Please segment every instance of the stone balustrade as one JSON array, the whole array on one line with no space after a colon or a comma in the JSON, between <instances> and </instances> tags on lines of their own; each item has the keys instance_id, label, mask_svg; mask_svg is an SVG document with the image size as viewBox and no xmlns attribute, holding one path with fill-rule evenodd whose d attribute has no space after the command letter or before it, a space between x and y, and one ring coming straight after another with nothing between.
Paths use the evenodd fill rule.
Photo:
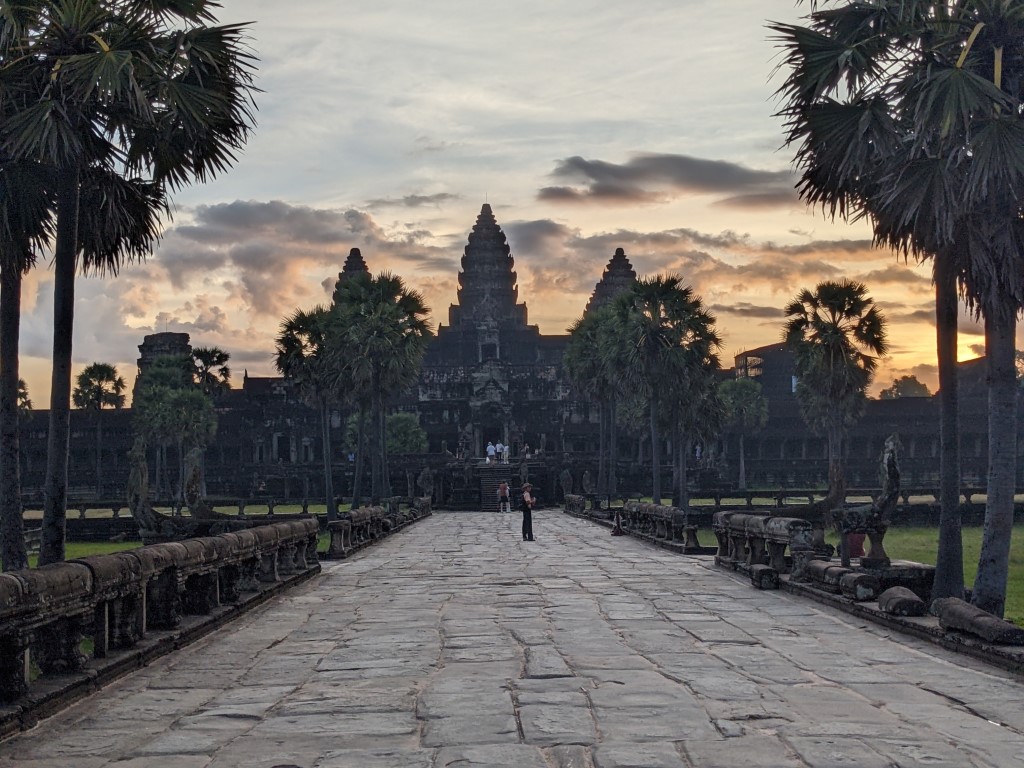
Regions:
<instances>
[{"instance_id":1,"label":"stone balustrade","mask_svg":"<svg viewBox=\"0 0 1024 768\"><path fill-rule=\"evenodd\" d=\"M584 516L586 511L586 497L582 495L570 494L566 494L564 498L564 509L566 513L576 516Z\"/></svg>"},{"instance_id":2,"label":"stone balustrade","mask_svg":"<svg viewBox=\"0 0 1024 768\"><path fill-rule=\"evenodd\" d=\"M715 512L712 527L718 543L718 550L715 557L716 564L749 573L755 586L764 587L778 583L778 574L791 574L791 578L802 578L808 564L815 555L813 543L813 523L801 518L775 517L734 512ZM775 576L767 572L765 568L771 569Z\"/></svg>"},{"instance_id":3,"label":"stone balustrade","mask_svg":"<svg viewBox=\"0 0 1024 768\"><path fill-rule=\"evenodd\" d=\"M176 628L184 615L208 614L218 607L239 601L243 593L260 591L266 585L319 569L316 551L318 527L316 519L304 518L208 537L150 545L113 554L92 556L37 568L0 574L0 699L12 702L27 693L32 677L83 671L90 658L82 649L91 647L91 656L100 660L116 649L131 649L151 632Z\"/></svg>"},{"instance_id":4,"label":"stone balustrade","mask_svg":"<svg viewBox=\"0 0 1024 768\"><path fill-rule=\"evenodd\" d=\"M565 497L564 512L577 517L584 517L608 525L613 525L617 515L621 525L621 531L659 546L686 554L709 554L714 550L706 549L699 544L697 516L693 511L670 506L628 500L622 508L602 509L593 505L587 506L587 496L569 494Z\"/></svg>"},{"instance_id":5,"label":"stone balustrade","mask_svg":"<svg viewBox=\"0 0 1024 768\"><path fill-rule=\"evenodd\" d=\"M337 520L329 522L327 526L330 537L330 544L326 557L330 559L343 559L362 547L367 546L404 527L431 514L431 505L429 497L414 498L409 506L403 507L399 502L399 496L386 500L386 506L360 507L349 512L340 513Z\"/></svg>"}]
</instances>

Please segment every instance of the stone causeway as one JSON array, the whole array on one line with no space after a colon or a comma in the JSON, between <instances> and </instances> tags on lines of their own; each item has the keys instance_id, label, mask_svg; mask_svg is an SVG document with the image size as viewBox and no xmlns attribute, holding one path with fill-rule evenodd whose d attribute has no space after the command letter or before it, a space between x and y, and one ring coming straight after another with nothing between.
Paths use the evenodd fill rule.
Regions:
<instances>
[{"instance_id":1,"label":"stone causeway","mask_svg":"<svg viewBox=\"0 0 1024 768\"><path fill-rule=\"evenodd\" d=\"M149 664L0 745L0 768L440 768L444 766L514 766L518 768L811 768L922 766L933 768L1007 768L1024 762L1024 682L1013 674L786 592L752 590L749 581L715 567L712 557L673 554L552 509L534 512L535 543L521 541L518 514L439 513L343 561L324 561L322 572L195 643Z\"/></svg>"}]
</instances>

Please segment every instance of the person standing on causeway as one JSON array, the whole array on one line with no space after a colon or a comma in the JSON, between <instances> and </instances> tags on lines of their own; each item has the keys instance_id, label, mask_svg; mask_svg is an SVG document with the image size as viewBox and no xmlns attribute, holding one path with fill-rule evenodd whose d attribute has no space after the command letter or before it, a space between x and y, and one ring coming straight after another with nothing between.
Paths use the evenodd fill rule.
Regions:
<instances>
[{"instance_id":1,"label":"person standing on causeway","mask_svg":"<svg viewBox=\"0 0 1024 768\"><path fill-rule=\"evenodd\" d=\"M507 481L501 481L497 489L498 503L498 513L510 513L510 506L509 487Z\"/></svg>"},{"instance_id":2,"label":"person standing on causeway","mask_svg":"<svg viewBox=\"0 0 1024 768\"><path fill-rule=\"evenodd\" d=\"M523 541L534 541L532 525L532 510L535 500L532 494L532 486L529 482L522 486L522 504L521 508L523 513L522 531Z\"/></svg>"}]
</instances>

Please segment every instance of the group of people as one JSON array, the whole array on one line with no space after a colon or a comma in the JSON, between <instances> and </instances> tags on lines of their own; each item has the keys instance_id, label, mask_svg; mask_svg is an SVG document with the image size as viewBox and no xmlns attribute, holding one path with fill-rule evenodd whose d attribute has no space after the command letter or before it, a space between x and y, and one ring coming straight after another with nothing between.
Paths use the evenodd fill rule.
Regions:
<instances>
[{"instance_id":1,"label":"group of people","mask_svg":"<svg viewBox=\"0 0 1024 768\"><path fill-rule=\"evenodd\" d=\"M522 535L524 541L535 541L532 526L532 510L536 502L535 498L532 493L532 483L523 483L520 507L523 514L522 525ZM501 481L497 489L498 505L499 514L510 514L511 491L507 481Z\"/></svg>"},{"instance_id":2,"label":"group of people","mask_svg":"<svg viewBox=\"0 0 1024 768\"><path fill-rule=\"evenodd\" d=\"M504 444L500 441L496 444L489 441L486 447L486 463L490 464L495 463L509 464L510 447Z\"/></svg>"}]
</instances>

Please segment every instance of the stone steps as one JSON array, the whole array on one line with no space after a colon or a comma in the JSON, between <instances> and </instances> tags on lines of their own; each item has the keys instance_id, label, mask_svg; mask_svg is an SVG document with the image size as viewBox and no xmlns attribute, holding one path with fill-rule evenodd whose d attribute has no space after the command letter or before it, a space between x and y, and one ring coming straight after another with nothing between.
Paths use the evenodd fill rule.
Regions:
<instances>
[{"instance_id":1,"label":"stone steps","mask_svg":"<svg viewBox=\"0 0 1024 768\"><path fill-rule=\"evenodd\" d=\"M502 480L508 481L510 488L510 499L513 487L512 478L512 465L495 464L478 467L481 495L481 511L488 512L498 512L497 489Z\"/></svg>"}]
</instances>

